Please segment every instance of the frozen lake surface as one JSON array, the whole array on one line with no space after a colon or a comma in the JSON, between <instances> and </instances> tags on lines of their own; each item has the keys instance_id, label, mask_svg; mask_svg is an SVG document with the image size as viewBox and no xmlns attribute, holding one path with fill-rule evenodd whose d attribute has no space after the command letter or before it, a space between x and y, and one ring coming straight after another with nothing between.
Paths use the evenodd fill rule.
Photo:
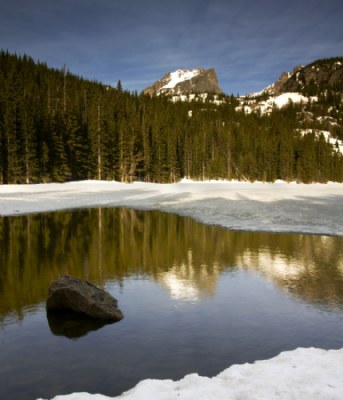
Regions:
<instances>
[{"instance_id":1,"label":"frozen lake surface","mask_svg":"<svg viewBox=\"0 0 343 400\"><path fill-rule=\"evenodd\" d=\"M175 184L163 184L141 183L126 184L117 182L89 181L74 182L61 184L13 185L0 185L0 215L14 215L74 208L127 206L138 209L147 209L167 211L189 216L208 224L217 224L233 230L307 233L329 235L343 235L343 184L334 183L309 185L283 182L265 183L228 182L224 181L195 182L185 180Z\"/></svg>"}]
</instances>

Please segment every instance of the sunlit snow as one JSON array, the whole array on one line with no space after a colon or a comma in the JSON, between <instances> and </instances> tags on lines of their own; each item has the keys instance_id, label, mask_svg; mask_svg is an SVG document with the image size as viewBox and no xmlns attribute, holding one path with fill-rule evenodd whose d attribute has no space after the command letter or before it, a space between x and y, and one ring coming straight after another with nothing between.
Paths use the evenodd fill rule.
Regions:
<instances>
[{"instance_id":1,"label":"sunlit snow","mask_svg":"<svg viewBox=\"0 0 343 400\"><path fill-rule=\"evenodd\" d=\"M295 103L296 104L301 103L305 104L309 102L315 102L319 100L316 96L308 97L296 92L290 92L286 93L283 93L277 96L270 96L267 100L259 101L253 96L244 97L240 98L242 104L235 109L242 111L248 114L255 111L258 111L262 114L270 114L274 108L282 108L291 103Z\"/></svg>"},{"instance_id":2,"label":"sunlit snow","mask_svg":"<svg viewBox=\"0 0 343 400\"><path fill-rule=\"evenodd\" d=\"M303 135L311 133L315 134L316 137L318 137L322 134L327 142L331 144L332 145L334 150L343 154L343 141L338 139L334 138L329 131L320 130L316 129L297 129L297 133L298 132L302 135Z\"/></svg>"},{"instance_id":3,"label":"sunlit snow","mask_svg":"<svg viewBox=\"0 0 343 400\"><path fill-rule=\"evenodd\" d=\"M225 104L225 100L223 99L219 99L218 95L209 96L209 94L207 93L200 93L194 94L196 93L191 93L186 95L182 94L173 95L170 100L175 103L178 102L188 102L195 101L204 103L207 101L212 104L218 105Z\"/></svg>"},{"instance_id":4,"label":"sunlit snow","mask_svg":"<svg viewBox=\"0 0 343 400\"><path fill-rule=\"evenodd\" d=\"M337 350L326 350L311 348L299 348L293 351L283 352L270 360L258 361L252 364L234 365L212 378L204 377L194 374L187 375L179 381L148 379L140 382L132 389L115 398L126 400L174 400L178 399L189 400L216 400L220 399L233 400L289 400L293 399L310 400L341 400L343 396L343 349ZM110 398L99 394L76 393L68 395L56 396L53 400L105 400Z\"/></svg>"},{"instance_id":5,"label":"sunlit snow","mask_svg":"<svg viewBox=\"0 0 343 400\"><path fill-rule=\"evenodd\" d=\"M170 73L170 78L169 82L160 89L160 91L163 91L163 89L174 89L177 84L191 79L197 75L199 74L199 69L180 69Z\"/></svg>"},{"instance_id":6,"label":"sunlit snow","mask_svg":"<svg viewBox=\"0 0 343 400\"><path fill-rule=\"evenodd\" d=\"M220 225L233 230L312 233L327 235L343 235L343 185L338 183L304 185L278 181L274 183L225 181L192 182L186 179L174 184L159 184L138 182L130 184L100 181L84 181L59 184L15 185L0 185L0 215L16 215L28 213L89 207L105 207L126 206L139 209L154 209L192 217L203 223Z\"/></svg>"}]
</instances>

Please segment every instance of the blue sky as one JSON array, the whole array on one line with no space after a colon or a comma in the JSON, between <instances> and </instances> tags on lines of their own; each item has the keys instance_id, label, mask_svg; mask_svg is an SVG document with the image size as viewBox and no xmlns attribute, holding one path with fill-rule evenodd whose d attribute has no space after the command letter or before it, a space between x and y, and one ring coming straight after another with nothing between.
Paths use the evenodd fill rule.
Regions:
<instances>
[{"instance_id":1,"label":"blue sky","mask_svg":"<svg viewBox=\"0 0 343 400\"><path fill-rule=\"evenodd\" d=\"M27 54L56 68L61 68L65 63L70 72L114 86L120 78L125 89L139 92L168 72L181 68L212 67L216 69L220 86L226 94L244 94L260 90L277 79L282 72L292 70L296 65L309 63L317 59L343 55L343 0L337 0L128 0L0 0L0 48L18 54Z\"/></svg>"}]
</instances>

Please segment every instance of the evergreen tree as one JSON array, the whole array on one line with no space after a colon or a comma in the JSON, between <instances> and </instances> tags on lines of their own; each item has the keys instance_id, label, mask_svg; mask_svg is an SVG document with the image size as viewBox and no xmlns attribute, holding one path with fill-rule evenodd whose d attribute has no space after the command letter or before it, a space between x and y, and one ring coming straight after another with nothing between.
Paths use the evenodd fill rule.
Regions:
<instances>
[{"instance_id":1,"label":"evergreen tree","mask_svg":"<svg viewBox=\"0 0 343 400\"><path fill-rule=\"evenodd\" d=\"M338 148L333 148L320 133L300 135L296 130L303 127L320 130L327 129L338 139L343 140L343 129L339 126L331 127L329 123L315 118L303 124L297 116L305 111L314 115L324 115L327 111L335 119L343 118L340 87L331 87L319 94L317 102L299 106L291 104L280 110L274 109L270 115L246 114L236 110L239 101L233 96L226 96L223 104L214 104L209 101L171 102L167 96L151 96L124 91L120 79L115 89L97 82L91 82L72 74L64 67L59 70L48 68L44 63L36 63L29 57L12 55L7 52L0 52L0 183L64 182L69 180L90 179L113 179L125 182L137 180L160 182L174 182L183 177L195 179L236 179L272 181L276 179L296 180L304 182L343 181L343 157ZM314 85L309 85L308 90L315 91Z\"/></svg>"}]
</instances>

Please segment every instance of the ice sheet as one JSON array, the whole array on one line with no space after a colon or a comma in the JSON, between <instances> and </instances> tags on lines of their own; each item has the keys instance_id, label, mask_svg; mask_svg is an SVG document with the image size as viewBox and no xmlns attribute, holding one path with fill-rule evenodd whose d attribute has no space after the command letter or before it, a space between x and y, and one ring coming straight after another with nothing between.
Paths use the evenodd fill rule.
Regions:
<instances>
[{"instance_id":1,"label":"ice sheet","mask_svg":"<svg viewBox=\"0 0 343 400\"><path fill-rule=\"evenodd\" d=\"M336 183L322 184L301 184L280 182L270 183L254 183L226 181L195 182L184 180L175 184L134 183L130 184L99 181L84 181L59 184L17 185L0 185L0 216L12 215L87 207L102 207L125 206L142 209L155 209L190 216L204 223L221 225L230 229L252 231L297 232L327 235L343 235L343 184Z\"/></svg>"}]
</instances>

